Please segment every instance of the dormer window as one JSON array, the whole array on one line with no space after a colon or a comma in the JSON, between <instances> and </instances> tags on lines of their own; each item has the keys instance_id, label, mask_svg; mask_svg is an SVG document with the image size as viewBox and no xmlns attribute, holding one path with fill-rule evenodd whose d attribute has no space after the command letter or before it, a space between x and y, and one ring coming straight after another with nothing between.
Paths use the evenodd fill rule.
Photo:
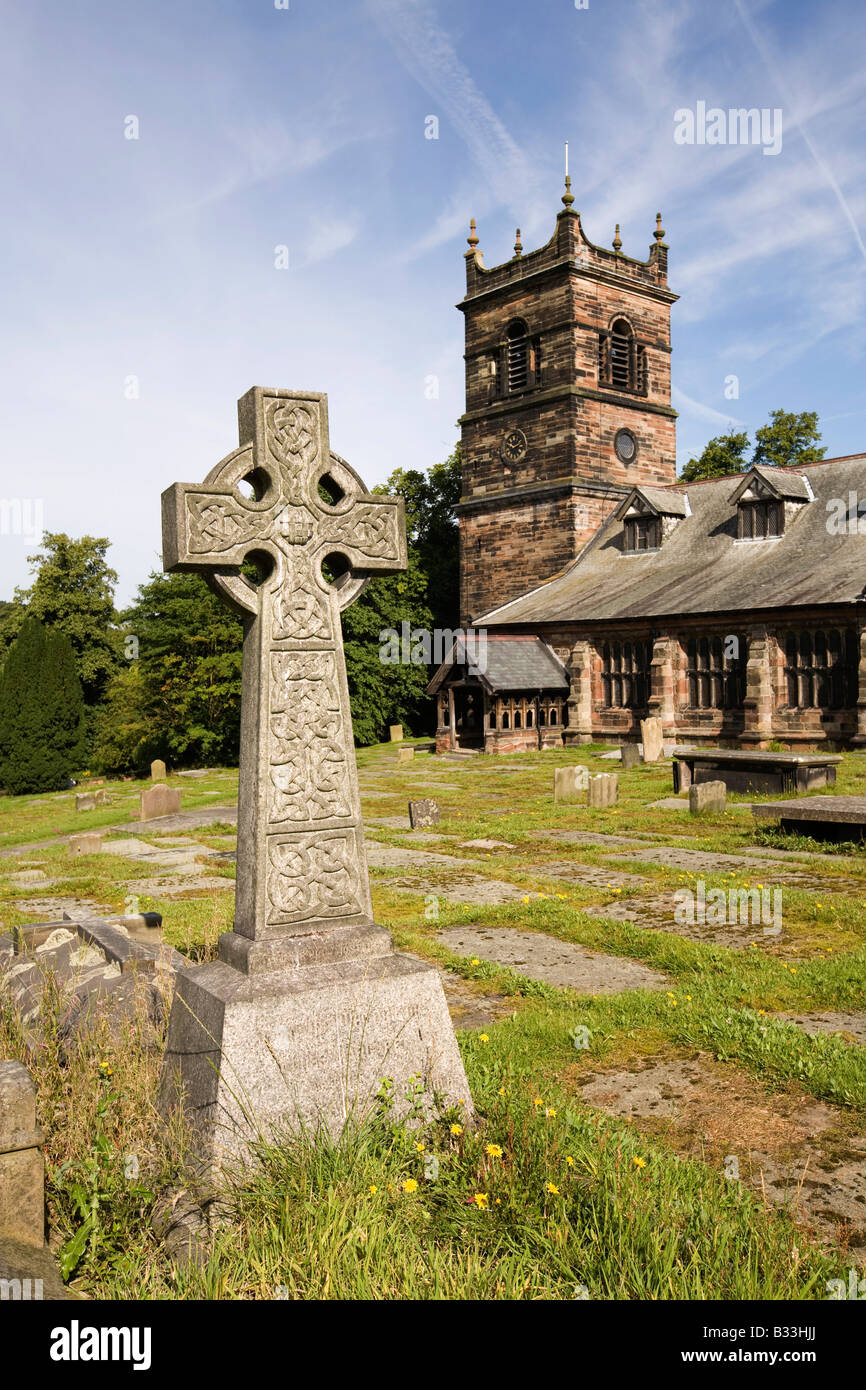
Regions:
<instances>
[{"instance_id":1,"label":"dormer window","mask_svg":"<svg viewBox=\"0 0 866 1390\"><path fill-rule=\"evenodd\" d=\"M626 552L638 552L658 549L660 544L660 517L652 515L637 516L627 517L624 524L625 548Z\"/></svg>"},{"instance_id":2,"label":"dormer window","mask_svg":"<svg viewBox=\"0 0 866 1390\"><path fill-rule=\"evenodd\" d=\"M737 505L737 535L739 541L766 541L780 538L797 516L814 498L808 479L783 469L754 464L743 477L731 496L731 502Z\"/></svg>"},{"instance_id":3,"label":"dormer window","mask_svg":"<svg viewBox=\"0 0 866 1390\"><path fill-rule=\"evenodd\" d=\"M672 489L637 487L624 500L614 515L623 522L623 554L634 554L658 550L665 545L683 520L691 515L687 495Z\"/></svg>"},{"instance_id":4,"label":"dormer window","mask_svg":"<svg viewBox=\"0 0 866 1390\"><path fill-rule=\"evenodd\" d=\"M766 540L781 537L783 526L782 503L776 499L763 498L755 500L742 500L738 506L738 539L743 540Z\"/></svg>"}]
</instances>

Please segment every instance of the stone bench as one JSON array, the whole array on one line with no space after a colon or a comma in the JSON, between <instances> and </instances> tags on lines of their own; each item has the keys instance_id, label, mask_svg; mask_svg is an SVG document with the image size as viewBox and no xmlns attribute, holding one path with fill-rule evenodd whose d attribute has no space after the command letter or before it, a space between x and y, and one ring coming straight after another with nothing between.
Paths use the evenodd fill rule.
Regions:
<instances>
[{"instance_id":1,"label":"stone bench","mask_svg":"<svg viewBox=\"0 0 866 1390\"><path fill-rule=\"evenodd\" d=\"M813 838L836 841L862 840L866 831L866 797L848 796L815 796L801 800L760 803L752 806L752 815L761 820L778 819L783 831L808 835Z\"/></svg>"},{"instance_id":2,"label":"stone bench","mask_svg":"<svg viewBox=\"0 0 866 1390\"><path fill-rule=\"evenodd\" d=\"M675 747L672 754L674 791L687 790L694 782L723 781L729 791L743 792L800 794L835 784L837 766L842 760L841 755L802 753L779 753L749 750L732 750L709 747Z\"/></svg>"}]
</instances>

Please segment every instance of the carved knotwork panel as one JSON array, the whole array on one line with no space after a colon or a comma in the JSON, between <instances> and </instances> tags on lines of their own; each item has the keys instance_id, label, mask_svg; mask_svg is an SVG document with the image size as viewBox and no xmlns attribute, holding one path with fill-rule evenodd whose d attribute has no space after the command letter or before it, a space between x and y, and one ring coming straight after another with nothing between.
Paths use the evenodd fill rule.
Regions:
<instances>
[{"instance_id":1,"label":"carved knotwork panel","mask_svg":"<svg viewBox=\"0 0 866 1390\"><path fill-rule=\"evenodd\" d=\"M275 925L319 917L350 916L361 911L363 896L360 879L363 855L355 829L289 836L269 836L268 841L267 893L267 917L269 924Z\"/></svg>"},{"instance_id":2,"label":"carved knotwork panel","mask_svg":"<svg viewBox=\"0 0 866 1390\"><path fill-rule=\"evenodd\" d=\"M272 652L268 763L270 780L268 822L312 823L351 816L351 803L348 795L349 775L345 714L341 707L337 660L335 652Z\"/></svg>"}]
</instances>

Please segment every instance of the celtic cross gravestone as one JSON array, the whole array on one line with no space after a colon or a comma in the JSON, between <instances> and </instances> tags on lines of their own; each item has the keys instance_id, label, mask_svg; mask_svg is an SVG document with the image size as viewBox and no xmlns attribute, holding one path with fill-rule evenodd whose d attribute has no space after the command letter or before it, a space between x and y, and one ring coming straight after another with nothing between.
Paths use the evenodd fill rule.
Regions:
<instances>
[{"instance_id":1,"label":"celtic cross gravestone","mask_svg":"<svg viewBox=\"0 0 866 1390\"><path fill-rule=\"evenodd\" d=\"M250 1138L324 1121L334 1133L369 1108L386 1076L403 1097L418 1076L428 1094L472 1105L437 970L425 962L396 952L389 932L373 923L339 612L356 597L371 575L401 570L407 565L403 500L368 494L357 474L329 448L326 396L253 387L238 403L240 446L213 469L203 484L176 484L163 494L164 569L197 571L244 619L236 900L233 930L221 937L218 960L190 970L177 981L160 1090L164 1111L181 1098L202 1150L212 1158L240 1154Z\"/></svg>"}]
</instances>

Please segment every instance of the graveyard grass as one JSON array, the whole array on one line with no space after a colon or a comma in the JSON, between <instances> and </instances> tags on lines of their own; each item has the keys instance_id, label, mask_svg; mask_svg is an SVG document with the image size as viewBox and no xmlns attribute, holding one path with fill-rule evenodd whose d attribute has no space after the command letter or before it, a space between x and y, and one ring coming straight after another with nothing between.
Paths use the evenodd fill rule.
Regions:
<instances>
[{"instance_id":1,"label":"graveyard grass","mask_svg":"<svg viewBox=\"0 0 866 1390\"><path fill-rule=\"evenodd\" d=\"M823 1153L845 1154L866 1132L866 1050L836 1035L811 1036L784 1015L866 1009L866 852L785 840L799 855L802 883L784 888L784 934L735 949L594 912L647 891L614 883L624 868L649 880L656 895L693 885L695 876L651 859L615 863L616 845L565 844L543 836L548 830L587 830L723 854L784 843L729 799L728 812L696 818L647 804L670 795L670 763L638 767L621 774L619 802L602 810L552 802L553 769L580 760L593 772L611 770L598 748L475 760L459 769L423 753L398 768L393 746L358 753L367 841L446 852L473 874L520 889L514 901L497 907L448 900L455 871L438 863L370 870L377 920L394 932L397 946L438 962L491 1019L480 1027L456 1027L480 1123L461 1123L460 1107L414 1128L393 1122L385 1094L368 1122L336 1144L314 1134L267 1147L223 1192L201 1194L180 1128L162 1130L154 1106L160 1058L134 1022L116 1039L101 1020L70 1064L63 1064L49 997L38 1055L25 1058L23 1033L7 1006L0 1007L0 1056L26 1059L36 1079L46 1150L51 1244L74 1288L94 1298L825 1299L827 1280L847 1275L852 1229L820 1230L724 1175L725 1154L762 1146L761 1124L819 1102L833 1108L834 1122L820 1137ZM124 821L144 784L106 782L114 804L77 817L71 794L0 799L2 927L45 918L33 898L76 898L119 912L142 864L114 855L70 856L58 836ZM664 989L580 995L448 948L439 933L467 924L528 930L648 966L667 977ZM693 1058L741 1101L743 1132L687 1132L670 1119L617 1117L583 1101L579 1086L589 1075ZM207 863L207 875L225 878L225 888L160 895L160 870L139 905L165 913L165 939L195 960L211 959L232 915L233 866ZM218 1213L201 1263L174 1260L154 1230L160 1210L179 1187L189 1187ZM420 843L386 820L405 813L407 799L434 794L442 809L441 842ZM168 778L184 791L184 809L232 804L237 781L227 769L199 779ZM840 768L838 792L866 795L866 756L850 754ZM708 887L758 887L763 875L722 869L702 875ZM224 844L230 825L182 832L206 846ZM580 864L611 871L611 886L578 884ZM44 873L50 887L17 884L10 876L28 870ZM506 840L513 848L461 849L475 838ZM544 872L567 859L576 871L567 881ZM584 1024L589 1045L578 1051L573 1034ZM417 784L441 775L441 791Z\"/></svg>"}]
</instances>

